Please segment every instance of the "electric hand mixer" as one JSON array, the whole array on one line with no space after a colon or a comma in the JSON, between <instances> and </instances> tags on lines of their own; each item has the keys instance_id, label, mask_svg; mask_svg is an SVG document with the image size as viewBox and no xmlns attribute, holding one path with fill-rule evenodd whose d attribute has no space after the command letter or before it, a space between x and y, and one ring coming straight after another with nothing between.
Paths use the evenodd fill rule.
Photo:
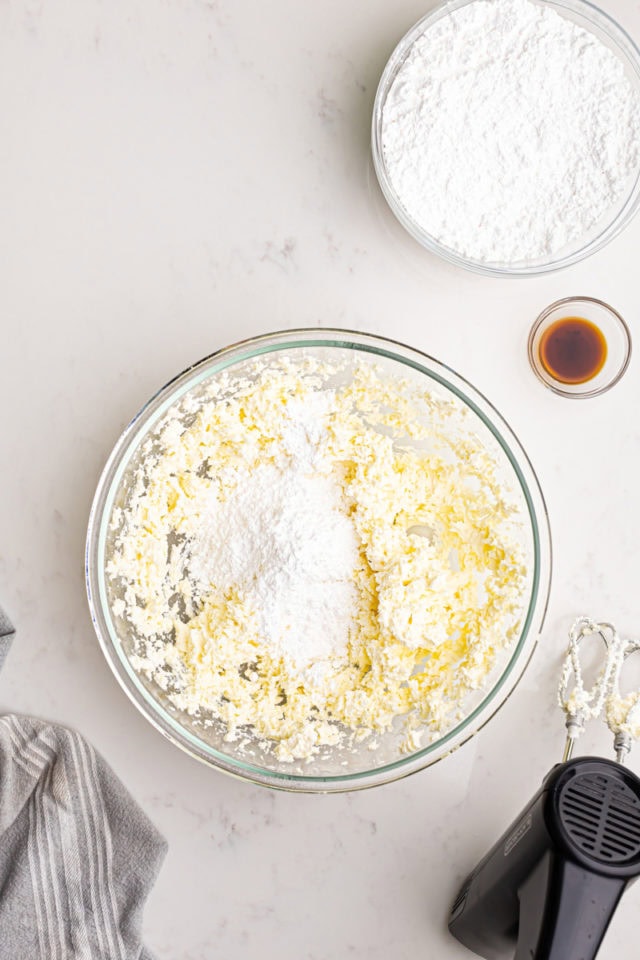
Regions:
<instances>
[{"instance_id":1,"label":"electric hand mixer","mask_svg":"<svg viewBox=\"0 0 640 960\"><path fill-rule=\"evenodd\" d=\"M640 649L640 644L621 639L612 625L582 617L573 625L558 696L566 716L567 738L563 762L553 768L528 806L466 880L455 901L449 919L449 929L466 947L488 960L590 960L596 956L612 916L626 887L640 874L640 779L622 765L640 731L640 690L623 698L620 689L620 680L626 660ZM571 758L574 745L588 721L603 714L614 737L615 761L592 757ZM580 655L586 637L600 638L604 647L604 664L592 688L585 688Z\"/></svg>"}]
</instances>

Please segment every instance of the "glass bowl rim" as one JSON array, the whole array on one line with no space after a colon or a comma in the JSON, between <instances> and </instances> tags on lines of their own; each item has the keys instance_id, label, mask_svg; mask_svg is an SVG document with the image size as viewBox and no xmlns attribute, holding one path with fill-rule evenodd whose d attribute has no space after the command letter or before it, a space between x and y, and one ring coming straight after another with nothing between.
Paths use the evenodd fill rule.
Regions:
<instances>
[{"instance_id":1,"label":"glass bowl rim","mask_svg":"<svg viewBox=\"0 0 640 960\"><path fill-rule=\"evenodd\" d=\"M425 353L394 340L374 334L335 328L302 328L262 334L224 347L184 369L156 392L129 422L114 446L99 478L89 517L85 555L85 579L91 617L102 651L115 677L134 705L158 731L188 754L217 769L247 781L294 792L323 793L356 790L399 779L442 759L477 733L511 695L530 660L544 622L549 596L552 562L551 539L548 514L539 482L528 456L510 425L480 391L449 367ZM515 473L527 506L534 544L534 568L530 597L520 636L499 678L467 717L441 737L421 749L376 768L337 775L291 774L236 760L193 736L144 688L122 650L118 635L113 625L106 596L104 550L107 527L116 490L129 460L148 430L171 405L201 381L241 361L284 349L337 347L385 357L418 371L453 393L474 412L497 441Z\"/></svg>"},{"instance_id":2,"label":"glass bowl rim","mask_svg":"<svg viewBox=\"0 0 640 960\"><path fill-rule=\"evenodd\" d=\"M632 354L632 338L630 329L623 317L615 308L601 299L588 296L567 296L559 299L548 305L537 317L531 327L528 338L527 349L529 361L532 370L540 382L552 392L564 398L573 400L588 399L601 395L607 392L621 380L629 366ZM620 329L625 343L624 358L615 375L600 387L580 392L570 392L563 388L560 382L549 383L540 373L534 352L534 344L536 335L551 313L560 308L574 304L582 303L594 304L602 308L609 314Z\"/></svg>"},{"instance_id":3,"label":"glass bowl rim","mask_svg":"<svg viewBox=\"0 0 640 960\"><path fill-rule=\"evenodd\" d=\"M429 252L452 264L484 276L497 278L522 279L549 274L576 264L602 249L628 226L640 206L640 163L635 179L623 204L614 218L584 246L557 259L542 261L531 266L512 267L507 264L485 262L469 258L442 244L419 226L405 210L396 194L387 172L382 145L382 117L384 105L392 83L411 46L425 30L448 12L465 6L478 0L443 0L410 27L400 39L389 56L377 87L372 114L371 131L371 151L375 173L383 195L392 213L413 239ZM535 4L571 11L605 34L623 61L635 75L635 84L640 94L640 49L631 36L614 17L589 0L533 0Z\"/></svg>"}]
</instances>

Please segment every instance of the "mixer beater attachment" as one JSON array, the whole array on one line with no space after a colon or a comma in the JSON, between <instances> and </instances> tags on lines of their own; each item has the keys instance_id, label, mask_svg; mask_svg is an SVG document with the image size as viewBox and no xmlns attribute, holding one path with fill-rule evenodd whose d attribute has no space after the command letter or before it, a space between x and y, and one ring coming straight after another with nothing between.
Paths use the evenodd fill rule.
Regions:
<instances>
[{"instance_id":1,"label":"mixer beater attachment","mask_svg":"<svg viewBox=\"0 0 640 960\"><path fill-rule=\"evenodd\" d=\"M634 741L640 737L640 689L625 696L621 694L620 683L624 667L629 658L640 650L640 643L622 638L611 623L595 621L584 615L575 621L570 630L568 648L562 671L558 694L559 703L565 714L567 734L563 761L568 761L571 757L576 740L584 731L586 723L604 714L605 722L614 736L614 750L618 763L624 763ZM587 688L584 682L581 656L586 640L591 637L600 637L604 650L604 662L592 686Z\"/></svg>"}]
</instances>

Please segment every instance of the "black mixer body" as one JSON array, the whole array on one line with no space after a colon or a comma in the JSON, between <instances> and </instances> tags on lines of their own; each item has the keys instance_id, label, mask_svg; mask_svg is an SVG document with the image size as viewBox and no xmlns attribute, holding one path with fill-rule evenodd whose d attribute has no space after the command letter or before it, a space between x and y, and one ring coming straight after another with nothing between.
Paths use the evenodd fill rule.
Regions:
<instances>
[{"instance_id":1,"label":"black mixer body","mask_svg":"<svg viewBox=\"0 0 640 960\"><path fill-rule=\"evenodd\" d=\"M640 778L616 762L586 756L556 766L546 778L539 792L463 884L451 911L449 926L451 933L473 952L489 960L594 960L612 916L625 889L640 873Z\"/></svg>"}]
</instances>

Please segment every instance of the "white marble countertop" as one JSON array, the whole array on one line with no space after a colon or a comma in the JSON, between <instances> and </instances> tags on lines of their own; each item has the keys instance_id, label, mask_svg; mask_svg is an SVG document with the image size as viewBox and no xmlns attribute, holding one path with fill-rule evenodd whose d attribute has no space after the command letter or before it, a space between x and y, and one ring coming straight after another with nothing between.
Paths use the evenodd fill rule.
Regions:
<instances>
[{"instance_id":1,"label":"white marble countertop","mask_svg":"<svg viewBox=\"0 0 640 960\"><path fill-rule=\"evenodd\" d=\"M369 152L370 116L377 80L396 40L432 3L428 0L325 0L321 3L245 0L58 0L7 0L0 4L0 68L4 80L0 146L2 351L2 496L0 500L0 599L20 631L0 681L0 709L28 712L75 726L97 746L170 841L169 853L146 910L147 938L160 960L227 960L462 959L470 955L446 932L445 919L460 880L518 812L562 750L562 718L553 703L558 662L570 620L581 611L612 620L625 632L640 635L638 472L640 468L640 383L636 361L613 392L594 401L568 402L546 392L528 369L525 350L528 327L541 308L561 295L589 294L612 302L638 335L640 218L604 251L569 271L535 280L498 281L467 274L424 254L392 218L375 183ZM360 794L320 797L279 795L229 779L193 762L156 734L126 699L101 656L88 614L83 579L83 542L94 485L111 446L134 411L171 375L228 342L275 328L335 324L394 336L449 363L488 395L519 433L539 475L551 515L556 555L552 595L543 641L517 692L495 721L451 759L405 781ZM635 958L640 888L627 893L601 952L601 960ZM603 7L640 39L640 2L601 0ZM583 747L608 750L608 739L587 735Z\"/></svg>"}]
</instances>

